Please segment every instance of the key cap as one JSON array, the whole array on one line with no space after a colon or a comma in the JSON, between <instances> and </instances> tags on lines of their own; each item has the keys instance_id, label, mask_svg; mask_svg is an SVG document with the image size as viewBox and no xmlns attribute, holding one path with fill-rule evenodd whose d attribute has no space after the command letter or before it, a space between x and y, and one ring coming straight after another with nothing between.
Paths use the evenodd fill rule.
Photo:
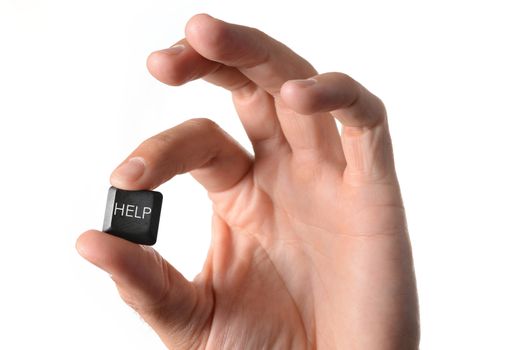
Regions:
<instances>
[{"instance_id":1,"label":"key cap","mask_svg":"<svg viewBox=\"0 0 526 350\"><path fill-rule=\"evenodd\" d=\"M113 186L109 188L106 208L103 227L102 231L138 244L148 245L152 245L156 243L162 203L163 196L160 192L143 190L139 191L129 191L115 188Z\"/></svg>"}]
</instances>

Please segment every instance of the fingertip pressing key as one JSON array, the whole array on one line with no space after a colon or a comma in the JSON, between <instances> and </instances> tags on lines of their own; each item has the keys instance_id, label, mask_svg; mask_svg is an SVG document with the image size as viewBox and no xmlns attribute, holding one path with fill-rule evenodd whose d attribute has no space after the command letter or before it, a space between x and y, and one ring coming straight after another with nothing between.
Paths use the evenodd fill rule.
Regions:
<instances>
[{"instance_id":1,"label":"fingertip pressing key","mask_svg":"<svg viewBox=\"0 0 526 350\"><path fill-rule=\"evenodd\" d=\"M133 157L130 158L115 169L111 176L112 182L116 182L123 185L128 184L136 182L141 178L145 171L146 167L145 160L141 157ZM118 186L123 187L125 186Z\"/></svg>"}]
</instances>

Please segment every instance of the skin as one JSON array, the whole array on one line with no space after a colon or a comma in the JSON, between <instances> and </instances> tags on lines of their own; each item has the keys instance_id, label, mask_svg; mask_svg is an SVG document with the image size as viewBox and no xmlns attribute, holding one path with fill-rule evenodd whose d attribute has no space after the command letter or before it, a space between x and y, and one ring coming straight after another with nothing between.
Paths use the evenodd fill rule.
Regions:
<instances>
[{"instance_id":1,"label":"skin","mask_svg":"<svg viewBox=\"0 0 526 350\"><path fill-rule=\"evenodd\" d=\"M402 200L396 175L385 109L381 101L353 79L342 73L318 74L310 64L282 44L255 29L226 23L206 15L196 15L188 22L184 38L176 46L152 53L148 59L148 69L155 78L169 85L181 85L200 78L231 91L236 109L253 146L253 156L209 119L192 119L143 142L111 175L111 184L122 189L152 189L178 174L188 172L207 189L214 210L211 247L202 271L193 281L188 281L152 248L138 245L95 230L87 231L79 237L76 247L82 256L111 275L123 299L149 323L169 349L417 349L419 342L418 303L411 251ZM335 119L342 124L340 133Z\"/></svg>"}]
</instances>

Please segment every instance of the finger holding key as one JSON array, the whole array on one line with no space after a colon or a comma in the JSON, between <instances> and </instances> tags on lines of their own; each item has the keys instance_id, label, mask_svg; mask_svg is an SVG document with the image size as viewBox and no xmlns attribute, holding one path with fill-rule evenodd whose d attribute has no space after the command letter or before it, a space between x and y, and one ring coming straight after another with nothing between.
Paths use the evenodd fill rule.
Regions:
<instances>
[{"instance_id":1,"label":"finger holding key","mask_svg":"<svg viewBox=\"0 0 526 350\"><path fill-rule=\"evenodd\" d=\"M232 138L211 120L203 118L189 120L177 126L150 138L142 143L112 174L110 180L113 186L128 190L152 189L169 180L175 175L190 172L208 191L213 192L227 190L239 182L247 173L252 165L252 157Z\"/></svg>"},{"instance_id":2,"label":"finger holding key","mask_svg":"<svg viewBox=\"0 0 526 350\"><path fill-rule=\"evenodd\" d=\"M83 257L110 274L115 282L124 301L137 311L156 331L169 348L189 347L195 339L195 333L201 332L213 308L213 299L206 268L193 283L188 281L152 248L138 245L102 232L91 230L81 235L77 242L77 249ZM140 145L112 174L111 181L114 186L129 190L152 189L176 175L190 171L195 178L210 192L226 190L235 185L247 174L252 164L252 158L246 151L214 123L207 119L192 119L147 140Z\"/></svg>"}]
</instances>

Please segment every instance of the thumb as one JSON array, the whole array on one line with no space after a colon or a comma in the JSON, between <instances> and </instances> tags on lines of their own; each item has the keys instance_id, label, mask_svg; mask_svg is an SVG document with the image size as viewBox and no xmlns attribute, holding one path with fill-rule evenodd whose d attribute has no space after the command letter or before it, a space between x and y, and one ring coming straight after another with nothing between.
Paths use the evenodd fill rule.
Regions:
<instances>
[{"instance_id":1,"label":"thumb","mask_svg":"<svg viewBox=\"0 0 526 350\"><path fill-rule=\"evenodd\" d=\"M78 238L76 246L80 255L92 263L110 274L116 285L123 300L136 311L157 333L168 348L185 348L203 335L197 334L202 331L212 309L211 297L208 288L200 288L198 284L191 283L187 280L152 248L138 245L116 237L97 231L92 230L84 233Z\"/></svg>"}]
</instances>

